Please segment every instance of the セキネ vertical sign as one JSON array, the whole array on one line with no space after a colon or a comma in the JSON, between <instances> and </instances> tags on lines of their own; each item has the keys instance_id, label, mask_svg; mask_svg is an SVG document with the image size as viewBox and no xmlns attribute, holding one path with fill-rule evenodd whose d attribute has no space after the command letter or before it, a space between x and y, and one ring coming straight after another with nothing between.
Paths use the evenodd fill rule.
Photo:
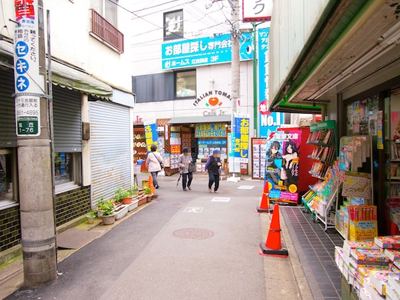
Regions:
<instances>
[{"instance_id":1,"label":"\u30bb\u30ad\u30cd vertical sign","mask_svg":"<svg viewBox=\"0 0 400 300\"><path fill-rule=\"evenodd\" d=\"M15 29L14 52L15 101L16 131L17 136L40 136L40 98L44 93L44 78L39 72L39 40L38 25L39 21L38 6L37 0L15 0L15 13L17 23Z\"/></svg>"}]
</instances>

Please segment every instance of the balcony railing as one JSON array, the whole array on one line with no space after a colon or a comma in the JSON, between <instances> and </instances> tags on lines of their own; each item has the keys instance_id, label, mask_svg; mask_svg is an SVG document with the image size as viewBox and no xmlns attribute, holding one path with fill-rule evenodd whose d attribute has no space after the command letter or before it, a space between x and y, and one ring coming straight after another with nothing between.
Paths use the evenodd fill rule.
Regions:
<instances>
[{"instance_id":1,"label":"balcony railing","mask_svg":"<svg viewBox=\"0 0 400 300\"><path fill-rule=\"evenodd\" d=\"M92 8L92 33L97 37L114 48L114 49L120 53L124 53L124 35L116 28L99 14L94 10Z\"/></svg>"}]
</instances>

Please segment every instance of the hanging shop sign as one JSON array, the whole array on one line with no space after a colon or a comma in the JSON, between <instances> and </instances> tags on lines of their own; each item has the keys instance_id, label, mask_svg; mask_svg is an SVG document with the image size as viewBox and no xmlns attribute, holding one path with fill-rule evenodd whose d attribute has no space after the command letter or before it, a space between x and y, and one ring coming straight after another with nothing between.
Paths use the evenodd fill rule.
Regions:
<instances>
[{"instance_id":1,"label":"hanging shop sign","mask_svg":"<svg viewBox=\"0 0 400 300\"><path fill-rule=\"evenodd\" d=\"M243 0L242 3L242 9L243 21L245 22L249 22L270 21L271 19L272 14L273 10L273 0Z\"/></svg>"},{"instance_id":2,"label":"hanging shop sign","mask_svg":"<svg viewBox=\"0 0 400 300\"><path fill-rule=\"evenodd\" d=\"M207 110L202 111L204 116L210 116L227 115L229 112L227 108L223 109L224 102L230 104L231 99L231 95L226 92L218 90L211 90L201 94L193 103L193 106L199 107L203 107Z\"/></svg>"},{"instance_id":3,"label":"hanging shop sign","mask_svg":"<svg viewBox=\"0 0 400 300\"><path fill-rule=\"evenodd\" d=\"M235 134L234 157L234 162L248 163L249 155L249 140L250 142L249 135L249 129L250 121L248 117L235 117Z\"/></svg>"},{"instance_id":4,"label":"hanging shop sign","mask_svg":"<svg viewBox=\"0 0 400 300\"><path fill-rule=\"evenodd\" d=\"M178 42L162 43L162 69L173 69L206 65L231 62L232 52L231 50L232 46L231 34L222 34L211 37L207 37L188 40L182 40ZM253 54L251 42L251 33L242 33L242 37L240 40L240 60L249 60L253 59Z\"/></svg>"},{"instance_id":5,"label":"hanging shop sign","mask_svg":"<svg viewBox=\"0 0 400 300\"><path fill-rule=\"evenodd\" d=\"M158 149L158 139L157 124L155 120L154 120L146 123L144 123L145 132L145 136L147 148L148 153L149 152L151 152L151 147L153 144L157 146Z\"/></svg>"},{"instance_id":6,"label":"hanging shop sign","mask_svg":"<svg viewBox=\"0 0 400 300\"><path fill-rule=\"evenodd\" d=\"M265 166L265 178L268 182L269 190L269 196L272 201L288 203L293 204L297 204L298 200L299 164L300 159L299 148L301 141L301 130L293 130L283 131L283 130L272 133L267 140L267 148Z\"/></svg>"},{"instance_id":7,"label":"hanging shop sign","mask_svg":"<svg viewBox=\"0 0 400 300\"><path fill-rule=\"evenodd\" d=\"M195 131L195 136L196 138L207 137L226 137L226 129L225 124L215 124L210 123L206 124L196 124Z\"/></svg>"},{"instance_id":8,"label":"hanging shop sign","mask_svg":"<svg viewBox=\"0 0 400 300\"><path fill-rule=\"evenodd\" d=\"M42 95L44 90L44 78L39 72L39 38L38 36L39 22L38 18L39 14L37 1L32 0L30 1L15 1L15 12L17 24L15 28L14 53L14 65L15 91L16 95L15 100L15 109L16 131L17 136L40 136L40 95Z\"/></svg>"}]
</instances>

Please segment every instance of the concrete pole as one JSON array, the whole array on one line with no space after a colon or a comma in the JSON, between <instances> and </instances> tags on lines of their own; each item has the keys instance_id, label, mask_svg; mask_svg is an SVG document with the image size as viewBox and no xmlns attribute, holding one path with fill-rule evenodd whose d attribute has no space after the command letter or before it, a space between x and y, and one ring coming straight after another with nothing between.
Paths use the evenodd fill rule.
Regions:
<instances>
[{"instance_id":1,"label":"concrete pole","mask_svg":"<svg viewBox=\"0 0 400 300\"><path fill-rule=\"evenodd\" d=\"M240 96L240 69L239 36L239 28L240 30L239 17L240 9L238 0L233 0L232 3L233 4L231 21L232 23L232 59L231 63L232 81L231 91L232 95L233 113L237 114L237 102Z\"/></svg>"},{"instance_id":2,"label":"concrete pole","mask_svg":"<svg viewBox=\"0 0 400 300\"><path fill-rule=\"evenodd\" d=\"M23 252L24 286L32 288L37 287L50 282L57 278L57 266L55 240L55 227L53 201L51 150L47 100L43 94L40 100L40 136L18 136L18 164L20 204L21 226L21 241ZM44 90L46 85L46 77L45 54L43 0L37 0L38 5L38 9L36 17L39 22L39 43L37 48L39 60L39 74L43 76L44 82L38 83Z\"/></svg>"},{"instance_id":3,"label":"concrete pole","mask_svg":"<svg viewBox=\"0 0 400 300\"><path fill-rule=\"evenodd\" d=\"M232 38L232 43L231 74L231 86L232 104L231 102L232 110L231 133L233 135L235 131L234 117L238 110L238 102L240 95L240 69L239 36L239 17L240 9L238 0L229 1L232 7L231 21L232 27L231 40ZM240 177L235 178L235 173L239 171L240 174L240 169L235 171L235 164L234 157L232 157L232 177L227 180L236 181L240 180ZM233 143L231 147L234 147Z\"/></svg>"}]
</instances>

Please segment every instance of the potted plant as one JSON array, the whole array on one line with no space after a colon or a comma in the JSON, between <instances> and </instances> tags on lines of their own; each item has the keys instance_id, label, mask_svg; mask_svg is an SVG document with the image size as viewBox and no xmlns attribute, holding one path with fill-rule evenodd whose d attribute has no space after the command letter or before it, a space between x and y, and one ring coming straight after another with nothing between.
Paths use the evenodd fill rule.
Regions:
<instances>
[{"instance_id":1,"label":"potted plant","mask_svg":"<svg viewBox=\"0 0 400 300\"><path fill-rule=\"evenodd\" d=\"M101 204L102 216L102 220L104 225L110 225L114 223L115 221L115 217L114 213L115 209L114 205L109 199L107 202L103 202L102 206Z\"/></svg>"},{"instance_id":2,"label":"potted plant","mask_svg":"<svg viewBox=\"0 0 400 300\"><path fill-rule=\"evenodd\" d=\"M119 203L128 204L132 203L132 189L124 190L120 187L115 192L115 200Z\"/></svg>"},{"instance_id":3,"label":"potted plant","mask_svg":"<svg viewBox=\"0 0 400 300\"><path fill-rule=\"evenodd\" d=\"M94 223L94 219L97 215L97 212L93 210L90 210L86 215L87 219L89 224L93 224Z\"/></svg>"},{"instance_id":4,"label":"potted plant","mask_svg":"<svg viewBox=\"0 0 400 300\"><path fill-rule=\"evenodd\" d=\"M132 194L132 203L128 205L128 211L132 211L134 209L138 207L138 202L139 202L138 198L139 190L137 185L133 185L132 190L131 188Z\"/></svg>"},{"instance_id":5,"label":"potted plant","mask_svg":"<svg viewBox=\"0 0 400 300\"><path fill-rule=\"evenodd\" d=\"M150 202L152 198L152 193L151 188L147 187L144 189L144 193L147 199L147 200L145 201Z\"/></svg>"},{"instance_id":6,"label":"potted plant","mask_svg":"<svg viewBox=\"0 0 400 300\"><path fill-rule=\"evenodd\" d=\"M103 214L102 208L101 210L103 204L105 203L104 198L105 197L101 197L97 205L97 217L101 218Z\"/></svg>"}]
</instances>

